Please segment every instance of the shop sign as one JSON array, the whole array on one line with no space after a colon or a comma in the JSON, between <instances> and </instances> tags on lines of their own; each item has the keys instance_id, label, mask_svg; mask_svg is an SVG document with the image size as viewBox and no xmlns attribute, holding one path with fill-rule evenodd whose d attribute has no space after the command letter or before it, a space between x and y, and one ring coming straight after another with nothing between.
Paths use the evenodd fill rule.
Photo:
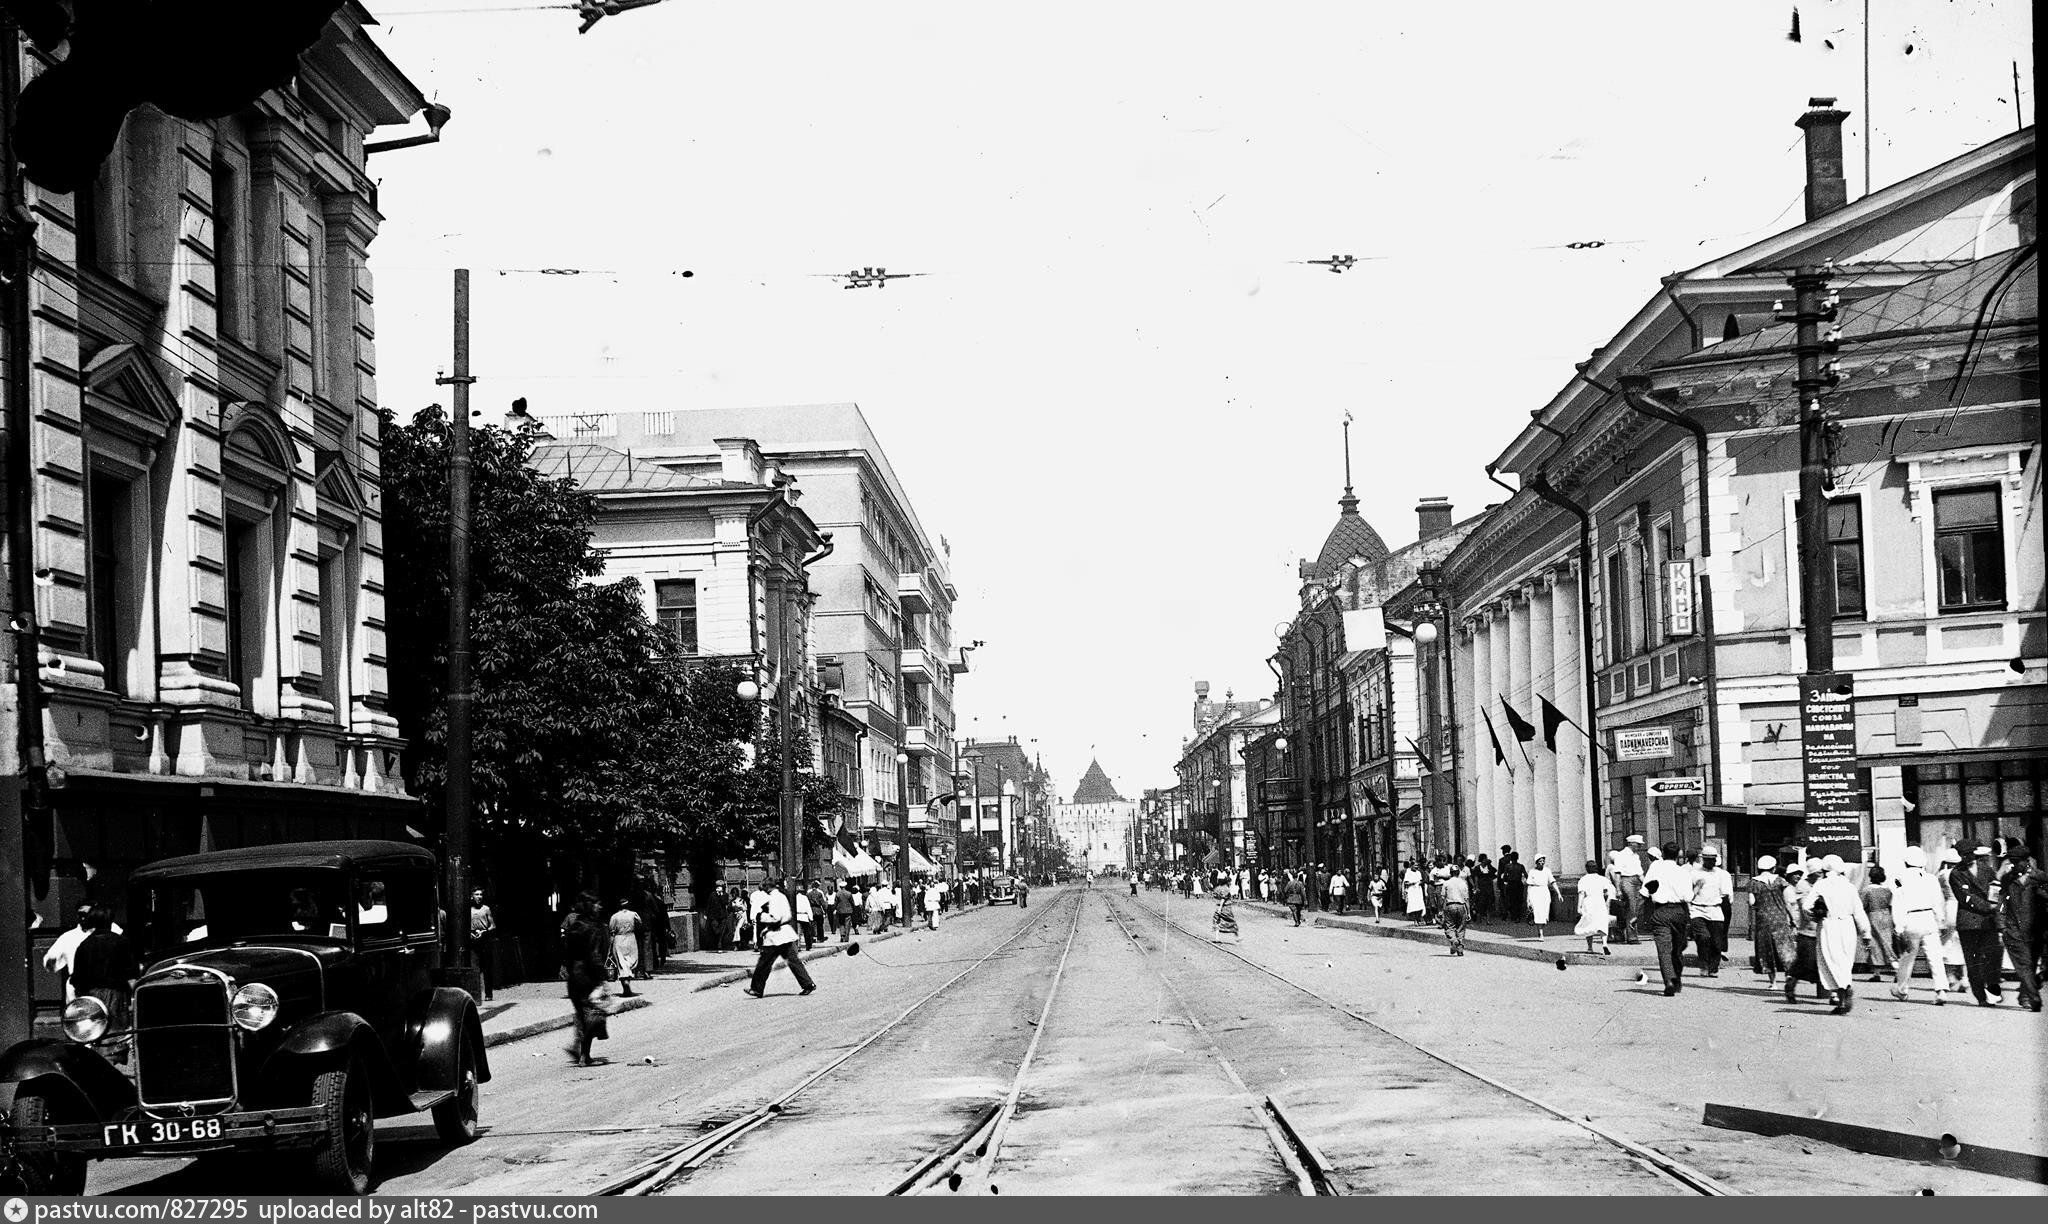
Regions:
<instances>
[{"instance_id":1,"label":"shop sign","mask_svg":"<svg viewBox=\"0 0 2048 1224\"><path fill-rule=\"evenodd\" d=\"M1666 606L1669 612L1668 638L1692 637L1695 633L1693 562L1689 560L1665 562Z\"/></svg>"},{"instance_id":2,"label":"shop sign","mask_svg":"<svg viewBox=\"0 0 2048 1224\"><path fill-rule=\"evenodd\" d=\"M1616 759L1626 761L1664 759L1673 755L1673 729L1669 725L1613 731Z\"/></svg>"},{"instance_id":3,"label":"shop sign","mask_svg":"<svg viewBox=\"0 0 2048 1224\"><path fill-rule=\"evenodd\" d=\"M1649 777L1644 779L1646 797L1651 798L1703 797L1705 793L1704 777L1699 776Z\"/></svg>"},{"instance_id":4,"label":"shop sign","mask_svg":"<svg viewBox=\"0 0 2048 1224\"><path fill-rule=\"evenodd\" d=\"M1857 748L1852 675L1832 672L1800 676L1800 692L1805 828L1809 854L1818 857L1833 853L1852 860L1860 858L1862 845L1862 800L1857 787Z\"/></svg>"}]
</instances>

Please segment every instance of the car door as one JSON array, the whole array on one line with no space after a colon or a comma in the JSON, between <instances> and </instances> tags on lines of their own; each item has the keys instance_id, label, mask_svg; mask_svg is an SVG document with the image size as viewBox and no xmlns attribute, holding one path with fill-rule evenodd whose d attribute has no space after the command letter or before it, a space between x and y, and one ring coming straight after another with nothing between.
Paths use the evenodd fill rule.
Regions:
<instances>
[{"instance_id":1,"label":"car door","mask_svg":"<svg viewBox=\"0 0 2048 1224\"><path fill-rule=\"evenodd\" d=\"M438 910L434 878L424 864L398 862L362 865L358 870L358 941L361 978L364 985L363 1017L374 1029L402 1079L410 1089L413 1069L402 1053L407 1010L412 1001L430 987L437 962Z\"/></svg>"}]
</instances>

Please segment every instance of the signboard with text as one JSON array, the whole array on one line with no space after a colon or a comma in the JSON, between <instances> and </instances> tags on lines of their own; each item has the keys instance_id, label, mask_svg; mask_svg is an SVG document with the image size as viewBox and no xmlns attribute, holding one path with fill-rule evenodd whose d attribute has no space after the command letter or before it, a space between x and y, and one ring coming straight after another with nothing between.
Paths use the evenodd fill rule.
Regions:
<instances>
[{"instance_id":1,"label":"signboard with text","mask_svg":"<svg viewBox=\"0 0 2048 1224\"><path fill-rule=\"evenodd\" d=\"M1689 560L1667 561L1665 566L1666 606L1669 612L1668 636L1673 638L1694 636L1695 632L1693 562Z\"/></svg>"},{"instance_id":2,"label":"signboard with text","mask_svg":"<svg viewBox=\"0 0 2048 1224\"><path fill-rule=\"evenodd\" d=\"M1838 854L1850 861L1861 859L1864 801L1858 790L1856 732L1852 675L1845 673L1820 673L1800 676L1801 739L1804 788L1805 836L1811 857Z\"/></svg>"},{"instance_id":3,"label":"signboard with text","mask_svg":"<svg viewBox=\"0 0 2048 1224\"><path fill-rule=\"evenodd\" d=\"M1648 777L1644 779L1645 793L1648 798L1704 797L1705 791L1705 779L1701 776L1682 776L1678 777Z\"/></svg>"},{"instance_id":4,"label":"signboard with text","mask_svg":"<svg viewBox=\"0 0 2048 1224\"><path fill-rule=\"evenodd\" d=\"M1614 753L1618 760L1647 760L1669 758L1673 753L1673 731L1669 725L1613 731Z\"/></svg>"}]
</instances>

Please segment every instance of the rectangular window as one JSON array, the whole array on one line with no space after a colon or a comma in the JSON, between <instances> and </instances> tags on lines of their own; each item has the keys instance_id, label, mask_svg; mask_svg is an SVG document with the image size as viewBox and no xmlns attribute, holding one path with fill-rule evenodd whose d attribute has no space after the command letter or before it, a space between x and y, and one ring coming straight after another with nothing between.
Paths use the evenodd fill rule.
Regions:
<instances>
[{"instance_id":1,"label":"rectangular window","mask_svg":"<svg viewBox=\"0 0 2048 1224\"><path fill-rule=\"evenodd\" d=\"M254 525L231 520L227 525L225 545L226 680L244 684L257 670L246 656L249 652L247 601L255 584L248 581L247 569L254 559Z\"/></svg>"},{"instance_id":2,"label":"rectangular window","mask_svg":"<svg viewBox=\"0 0 2048 1224\"><path fill-rule=\"evenodd\" d=\"M247 260L241 229L245 221L244 206L239 194L241 179L231 162L222 159L214 161L211 172L217 320L217 331L224 338L245 339L241 318L243 298L241 282Z\"/></svg>"},{"instance_id":3,"label":"rectangular window","mask_svg":"<svg viewBox=\"0 0 2048 1224\"><path fill-rule=\"evenodd\" d=\"M1618 549L1608 555L1605 586L1606 602L1607 651L1610 664L1629 657L1628 627L1630 620L1627 574L1627 559L1624 550Z\"/></svg>"},{"instance_id":4,"label":"rectangular window","mask_svg":"<svg viewBox=\"0 0 2048 1224\"><path fill-rule=\"evenodd\" d=\"M656 623L672 635L682 653L695 654L699 651L696 580L692 579L678 580L659 580L655 582Z\"/></svg>"},{"instance_id":5,"label":"rectangular window","mask_svg":"<svg viewBox=\"0 0 2048 1224\"><path fill-rule=\"evenodd\" d=\"M2005 581L2000 496L1996 487L1937 492L1934 497L1935 542L1940 612L1998 609L2005 607Z\"/></svg>"},{"instance_id":6,"label":"rectangular window","mask_svg":"<svg viewBox=\"0 0 2048 1224\"><path fill-rule=\"evenodd\" d=\"M1830 500L1827 509L1826 531L1834 578L1835 616L1837 620L1863 618L1866 614L1865 572L1860 499L1850 496ZM1798 608L1801 622L1805 620L1803 579L1793 594L1794 606ZM1793 518L1787 529L1794 537L1795 557L1798 526L1799 502L1793 502Z\"/></svg>"},{"instance_id":7,"label":"rectangular window","mask_svg":"<svg viewBox=\"0 0 2048 1224\"><path fill-rule=\"evenodd\" d=\"M345 727L349 725L348 693L344 683L350 655L350 590L348 558L345 549L324 548L316 573L319 587L321 676L319 695L333 707L337 723Z\"/></svg>"},{"instance_id":8,"label":"rectangular window","mask_svg":"<svg viewBox=\"0 0 2048 1224\"><path fill-rule=\"evenodd\" d=\"M121 596L128 576L121 572L121 519L127 507L128 489L126 483L112 477L95 474L90 479L87 510L90 553L90 586L88 611L93 658L102 665L106 690L116 693L124 691L126 666L120 650Z\"/></svg>"}]
</instances>

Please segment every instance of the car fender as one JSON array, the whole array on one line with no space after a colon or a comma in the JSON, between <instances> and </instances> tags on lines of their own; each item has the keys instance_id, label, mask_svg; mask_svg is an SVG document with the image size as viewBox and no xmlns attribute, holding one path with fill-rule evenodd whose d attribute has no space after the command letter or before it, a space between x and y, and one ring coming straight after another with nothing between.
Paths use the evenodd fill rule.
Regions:
<instances>
[{"instance_id":1,"label":"car fender","mask_svg":"<svg viewBox=\"0 0 2048 1224\"><path fill-rule=\"evenodd\" d=\"M343 1011L318 1012L295 1025L283 1037L264 1063L263 1078L272 1085L291 1083L295 1095L301 1084L308 1087L317 1075L348 1056L358 1058L371 1079L378 1116L410 1112L409 1088L404 1084L374 1028L357 1013Z\"/></svg>"},{"instance_id":2,"label":"car fender","mask_svg":"<svg viewBox=\"0 0 2048 1224\"><path fill-rule=\"evenodd\" d=\"M97 1052L83 1045L45 1039L19 1042L0 1055L0 1118L10 1111L21 1088L32 1084L45 1095L61 1103L68 1117L89 1113L95 1121L138 1103L132 1082Z\"/></svg>"},{"instance_id":3,"label":"car fender","mask_svg":"<svg viewBox=\"0 0 2048 1224\"><path fill-rule=\"evenodd\" d=\"M488 1082L491 1077L483 1032L474 999L465 990L449 987L435 987L416 994L408 1009L405 1050L413 1063L413 1080L418 1090L439 1090L456 1088L457 1062L462 1045L466 1042L476 1057L479 1082Z\"/></svg>"}]
</instances>

